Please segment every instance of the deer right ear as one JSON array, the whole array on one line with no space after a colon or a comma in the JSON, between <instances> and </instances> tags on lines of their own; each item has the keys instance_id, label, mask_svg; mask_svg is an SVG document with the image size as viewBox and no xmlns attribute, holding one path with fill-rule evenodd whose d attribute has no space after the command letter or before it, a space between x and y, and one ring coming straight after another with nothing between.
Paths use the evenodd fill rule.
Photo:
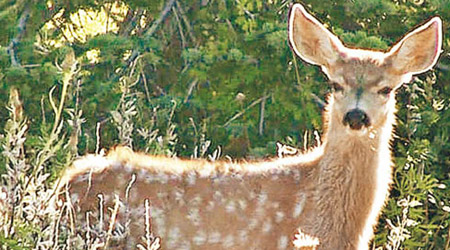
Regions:
<instances>
[{"instance_id":1,"label":"deer right ear","mask_svg":"<svg viewBox=\"0 0 450 250\"><path fill-rule=\"evenodd\" d=\"M438 17L434 17L428 22L409 33L390 50L387 55L386 62L392 65L397 74L410 75L418 74L429 70L436 63L441 52L442 40L442 20Z\"/></svg>"},{"instance_id":2,"label":"deer right ear","mask_svg":"<svg viewBox=\"0 0 450 250\"><path fill-rule=\"evenodd\" d=\"M344 53L345 48L339 39L324 27L320 22L307 12L301 4L294 4L291 9L289 16L289 25L288 29L289 37L289 41L295 53L305 61L312 64L320 65L326 68L328 68L338 59L340 55Z\"/></svg>"}]
</instances>

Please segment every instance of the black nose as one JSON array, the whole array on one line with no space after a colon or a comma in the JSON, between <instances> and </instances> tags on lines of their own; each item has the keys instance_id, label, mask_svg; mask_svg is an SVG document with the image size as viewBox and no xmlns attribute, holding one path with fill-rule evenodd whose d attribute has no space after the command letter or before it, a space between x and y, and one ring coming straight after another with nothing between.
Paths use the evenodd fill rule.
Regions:
<instances>
[{"instance_id":1,"label":"black nose","mask_svg":"<svg viewBox=\"0 0 450 250\"><path fill-rule=\"evenodd\" d=\"M345 125L349 125L351 129L358 130L365 126L367 127L370 126L370 121L366 113L363 111L359 109L353 109L348 112L345 115L343 120L343 124Z\"/></svg>"}]
</instances>

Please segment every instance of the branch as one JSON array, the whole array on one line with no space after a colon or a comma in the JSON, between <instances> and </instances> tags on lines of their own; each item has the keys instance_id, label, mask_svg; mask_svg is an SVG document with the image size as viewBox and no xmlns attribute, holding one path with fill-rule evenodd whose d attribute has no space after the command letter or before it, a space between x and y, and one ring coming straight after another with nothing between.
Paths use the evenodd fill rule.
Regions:
<instances>
[{"instance_id":1,"label":"branch","mask_svg":"<svg viewBox=\"0 0 450 250\"><path fill-rule=\"evenodd\" d=\"M184 103L187 103L191 95L194 88L197 84L198 80L199 79L195 78L190 85L189 90L188 88L188 92L184 100Z\"/></svg>"},{"instance_id":2,"label":"branch","mask_svg":"<svg viewBox=\"0 0 450 250\"><path fill-rule=\"evenodd\" d=\"M178 10L184 22L190 37L193 43L196 44L197 42L197 41L194 35L193 36L192 28L188 19L186 16L185 12L182 7L178 1L175 2Z\"/></svg>"},{"instance_id":3,"label":"branch","mask_svg":"<svg viewBox=\"0 0 450 250\"><path fill-rule=\"evenodd\" d=\"M127 37L131 34L132 30L136 27L138 20L143 15L144 11L145 10L139 9L135 11L137 12L130 11L128 12L126 17L127 19L124 23L123 27L121 27L120 32L121 35L125 37ZM125 25L126 22L126 27Z\"/></svg>"},{"instance_id":4,"label":"branch","mask_svg":"<svg viewBox=\"0 0 450 250\"><path fill-rule=\"evenodd\" d=\"M235 115L231 118L223 125L221 126L226 127L230 124L230 123L241 116L247 111L254 106L258 104L269 97L271 95L266 95L254 101L248 106Z\"/></svg>"},{"instance_id":5,"label":"branch","mask_svg":"<svg viewBox=\"0 0 450 250\"><path fill-rule=\"evenodd\" d=\"M175 0L169 0L165 7L161 13L158 19L154 21L151 27L145 32L144 37L151 37L156 31L158 27L164 20L167 16L175 2Z\"/></svg>"},{"instance_id":6,"label":"branch","mask_svg":"<svg viewBox=\"0 0 450 250\"><path fill-rule=\"evenodd\" d=\"M176 19L178 26L181 39L182 43L182 48L184 49L186 46L186 42L183 31L180 20L176 11L175 12L175 7L173 7L172 10Z\"/></svg>"},{"instance_id":7,"label":"branch","mask_svg":"<svg viewBox=\"0 0 450 250\"><path fill-rule=\"evenodd\" d=\"M313 101L317 104L320 109L323 110L325 108L326 104L323 100L313 93L310 93L310 97L311 96Z\"/></svg>"},{"instance_id":8,"label":"branch","mask_svg":"<svg viewBox=\"0 0 450 250\"><path fill-rule=\"evenodd\" d=\"M156 31L158 27L163 21L171 10L175 2L175 0L169 0L165 7L162 11L158 19L154 21L150 28L146 31L145 32L143 36L144 38L148 38L152 36ZM138 49L133 49L133 50L129 59L128 60L127 67L129 67L132 62L138 57L140 53L139 53Z\"/></svg>"},{"instance_id":9,"label":"branch","mask_svg":"<svg viewBox=\"0 0 450 250\"><path fill-rule=\"evenodd\" d=\"M265 96L262 101L260 107L260 114L259 129L258 131L261 136L263 135L264 123L265 108L266 98L268 96Z\"/></svg>"},{"instance_id":10,"label":"branch","mask_svg":"<svg viewBox=\"0 0 450 250\"><path fill-rule=\"evenodd\" d=\"M25 29L26 23L30 15L30 10L27 5L22 13L18 21L17 28L17 33L16 35L11 41L7 48L7 51L10 56L12 66L20 66L20 62L18 60L16 56L15 48L19 43L25 32Z\"/></svg>"}]
</instances>

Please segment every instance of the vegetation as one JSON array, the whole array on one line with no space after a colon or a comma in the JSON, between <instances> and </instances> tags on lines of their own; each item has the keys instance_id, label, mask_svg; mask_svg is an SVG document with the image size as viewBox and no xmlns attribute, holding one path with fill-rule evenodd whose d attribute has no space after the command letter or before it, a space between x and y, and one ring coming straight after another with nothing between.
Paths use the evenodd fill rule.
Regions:
<instances>
[{"instance_id":1,"label":"vegetation","mask_svg":"<svg viewBox=\"0 0 450 250\"><path fill-rule=\"evenodd\" d=\"M61 169L71 163L75 157L121 144L154 154L189 157L205 157L210 154L243 158L257 158L275 155L277 141L301 148L314 144L316 134L321 132L321 110L328 89L327 80L318 68L297 60L287 44L287 14L292 0L156 0L148 1L78 0L74 1L0 0L0 98L1 134L0 246L4 249L48 249L66 244L64 235L59 235L53 230L58 216L47 207L52 184ZM377 0L335 1L303 0L308 9L338 35L347 45L377 49L386 49L410 29L435 15L442 16L444 32L443 51L435 70L417 77L398 91L398 120L395 140L392 145L395 158L395 181L389 202L383 212L373 245L374 249L450 249L450 97L450 0Z\"/></svg>"}]
</instances>

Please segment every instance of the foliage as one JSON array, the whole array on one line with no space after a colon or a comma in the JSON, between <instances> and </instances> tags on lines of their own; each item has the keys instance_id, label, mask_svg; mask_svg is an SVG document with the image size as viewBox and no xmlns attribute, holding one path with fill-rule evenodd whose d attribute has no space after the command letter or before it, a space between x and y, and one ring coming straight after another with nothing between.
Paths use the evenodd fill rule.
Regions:
<instances>
[{"instance_id":1,"label":"foliage","mask_svg":"<svg viewBox=\"0 0 450 250\"><path fill-rule=\"evenodd\" d=\"M312 140L314 133L304 136L305 131L321 131L321 103L328 90L326 79L317 67L311 66L295 58L287 44L286 19L291 0L153 1L131 0L126 2L81 0L72 1L0 0L0 24L3 28L0 37L0 107L0 116L10 118L0 120L2 149L0 172L4 174L0 195L5 195L7 202L0 201L0 209L9 208L5 214L0 213L0 241L10 248L36 248L51 232L36 230L51 221L44 212L37 217L26 217L39 201L44 203L50 183L62 167L68 165L76 156L121 144L129 145L138 150L158 154L189 156L205 156L220 148L225 156L254 158L274 155L276 142L281 141L300 147ZM418 77L398 91L398 121L393 149L395 157L395 183L376 233L374 246L389 249L450 249L449 215L450 211L450 157L450 53L450 39L446 36L443 45L444 51L434 71ZM435 15L440 15L444 22L444 34L450 34L450 4L448 0L383 0L331 1L303 0L308 10L325 23L349 46L386 49L414 26ZM34 199L35 203L30 204L25 201Z\"/></svg>"}]
</instances>

